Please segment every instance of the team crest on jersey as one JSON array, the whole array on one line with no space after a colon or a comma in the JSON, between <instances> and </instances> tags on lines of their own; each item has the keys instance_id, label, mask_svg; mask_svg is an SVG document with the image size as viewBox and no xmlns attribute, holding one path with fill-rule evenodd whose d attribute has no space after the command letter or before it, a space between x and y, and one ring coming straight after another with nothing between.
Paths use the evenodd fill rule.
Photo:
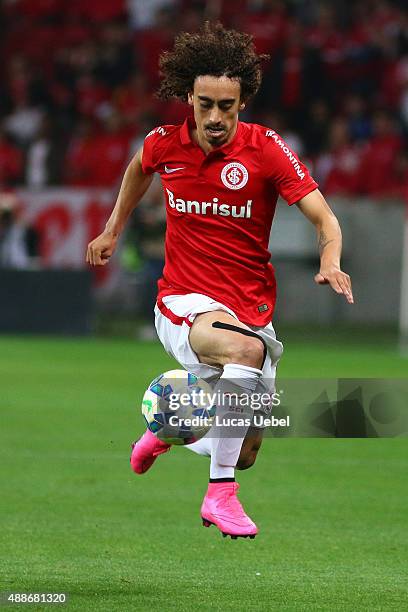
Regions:
<instances>
[{"instance_id":1,"label":"team crest on jersey","mask_svg":"<svg viewBox=\"0 0 408 612\"><path fill-rule=\"evenodd\" d=\"M223 169L221 173L221 179L224 185L229 189L236 190L240 189L245 186L248 180L248 172L244 165L238 162L233 162L226 165Z\"/></svg>"}]
</instances>

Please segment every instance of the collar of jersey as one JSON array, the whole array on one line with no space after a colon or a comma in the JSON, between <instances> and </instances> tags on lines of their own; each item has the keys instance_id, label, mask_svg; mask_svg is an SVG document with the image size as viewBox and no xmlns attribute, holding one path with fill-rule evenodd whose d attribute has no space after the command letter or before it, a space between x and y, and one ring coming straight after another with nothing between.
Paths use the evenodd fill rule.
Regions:
<instances>
[{"instance_id":1,"label":"collar of jersey","mask_svg":"<svg viewBox=\"0 0 408 612\"><path fill-rule=\"evenodd\" d=\"M216 149L207 155L216 154L228 155L234 153L245 145L253 145L253 139L251 136L250 142L246 141L244 134L245 129L242 122L238 121L237 130L232 141ZM191 135L191 130L197 127L193 117L187 117L181 127L180 132L180 136L181 144L185 146L190 146L198 148L202 150L197 143L192 140Z\"/></svg>"}]
</instances>

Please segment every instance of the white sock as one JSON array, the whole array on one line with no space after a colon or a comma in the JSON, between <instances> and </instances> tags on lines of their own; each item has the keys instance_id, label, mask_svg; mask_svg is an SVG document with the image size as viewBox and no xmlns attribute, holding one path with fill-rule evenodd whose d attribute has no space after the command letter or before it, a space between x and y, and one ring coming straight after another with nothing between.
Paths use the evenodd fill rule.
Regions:
<instances>
[{"instance_id":1,"label":"white sock","mask_svg":"<svg viewBox=\"0 0 408 612\"><path fill-rule=\"evenodd\" d=\"M206 456L211 456L211 451L212 445L211 438L206 434L203 438L191 444L184 446L188 449L198 454Z\"/></svg>"},{"instance_id":2,"label":"white sock","mask_svg":"<svg viewBox=\"0 0 408 612\"><path fill-rule=\"evenodd\" d=\"M210 474L210 479L233 478L235 467L237 463L244 438L249 427L245 425L238 427L234 427L234 437L228 437L224 429L224 436L221 429L221 436L212 435ZM214 392L221 395L230 393L241 395L242 393L250 395L254 392L262 373L259 369L239 364L226 364L219 381L215 387ZM249 406L244 414L237 413L233 414L237 403L232 401L230 405L225 401L217 405L217 414L219 420L228 414L239 417L245 417L252 416L252 408Z\"/></svg>"}]
</instances>

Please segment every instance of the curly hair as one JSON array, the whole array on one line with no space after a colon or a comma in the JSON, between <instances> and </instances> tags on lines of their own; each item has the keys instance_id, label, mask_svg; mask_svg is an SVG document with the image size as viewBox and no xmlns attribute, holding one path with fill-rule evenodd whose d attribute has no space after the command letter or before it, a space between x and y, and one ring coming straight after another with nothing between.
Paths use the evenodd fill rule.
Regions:
<instances>
[{"instance_id":1,"label":"curly hair","mask_svg":"<svg viewBox=\"0 0 408 612\"><path fill-rule=\"evenodd\" d=\"M160 57L159 64L162 81L156 95L161 99L165 100L174 97L186 102L188 93L192 91L196 77L208 75L217 77L226 76L230 78L239 80L241 87L241 99L246 101L255 95L259 88L261 81L261 70L260 65L262 61L268 59L268 55L257 55L251 36L246 33L225 29L221 23L212 24L207 21L197 33L183 32L176 36L173 50L163 53Z\"/></svg>"}]
</instances>

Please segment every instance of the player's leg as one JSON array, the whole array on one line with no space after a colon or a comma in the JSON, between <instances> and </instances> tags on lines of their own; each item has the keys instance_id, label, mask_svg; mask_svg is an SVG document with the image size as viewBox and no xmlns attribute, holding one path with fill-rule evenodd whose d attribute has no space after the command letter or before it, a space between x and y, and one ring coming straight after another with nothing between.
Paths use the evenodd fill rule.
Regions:
<instances>
[{"instance_id":1,"label":"player's leg","mask_svg":"<svg viewBox=\"0 0 408 612\"><path fill-rule=\"evenodd\" d=\"M252 417L250 397L255 390L262 375L262 368L266 353L265 345L261 338L226 312L206 312L196 317L190 332L189 341L200 362L223 368L221 376L214 390L217 395L217 417L219 422L235 417ZM256 525L245 513L236 496L238 486L235 482L235 469L238 463L249 425L243 424L232 428L227 425L213 431L211 441L210 483L201 510L204 525L215 524L224 533L233 537L244 536L254 537L258 531ZM249 467L249 463L254 461L255 442L253 434L244 447L241 466ZM246 397L250 399L243 404L248 407L246 414L242 414L242 405L239 398Z\"/></svg>"},{"instance_id":2,"label":"player's leg","mask_svg":"<svg viewBox=\"0 0 408 612\"><path fill-rule=\"evenodd\" d=\"M250 332L249 328L231 315L223 311L201 312L195 318L189 334L190 345L201 363L223 368L229 363L237 363L258 369L262 367L264 360L264 344L261 338L254 335L247 335L228 328L229 327L238 328L244 332ZM226 323L225 329L216 323Z\"/></svg>"},{"instance_id":3,"label":"player's leg","mask_svg":"<svg viewBox=\"0 0 408 612\"><path fill-rule=\"evenodd\" d=\"M283 346L276 338L275 332L271 323L264 328L260 328L252 327L251 329L261 336L264 340L268 348L268 354L266 358L262 369L263 373L258 385L256 392L262 397L266 399L272 397L275 390L275 384L277 365L283 350ZM248 431L244 440L236 468L242 470L252 467L256 460L257 455L262 443L265 428L252 426ZM258 414L269 416L273 406L270 403L265 405L259 406Z\"/></svg>"},{"instance_id":4,"label":"player's leg","mask_svg":"<svg viewBox=\"0 0 408 612\"><path fill-rule=\"evenodd\" d=\"M230 391L229 387L233 386L235 391L240 391L252 393L255 389L262 374L262 367L265 360L265 344L257 334L252 334L248 327L239 322L226 312L217 311L204 313L197 316L190 331L189 340L192 348L195 352L200 362L224 368L219 383L221 390ZM223 446L231 447L231 443L226 440L219 440L217 444L218 450L221 455ZM231 470L222 474L221 477L227 477L231 475ZM222 410L223 406L219 406L218 417L222 416ZM238 459L239 453L235 456L234 468ZM240 444L236 443L236 447L242 445L242 439ZM226 405L225 412L231 407ZM227 461L226 465L230 465L231 461Z\"/></svg>"},{"instance_id":5,"label":"player's leg","mask_svg":"<svg viewBox=\"0 0 408 612\"><path fill-rule=\"evenodd\" d=\"M241 470L245 470L253 466L256 460L257 454L262 444L263 434L264 430L262 428L250 427L243 441L238 460L236 465L236 469Z\"/></svg>"},{"instance_id":6,"label":"player's leg","mask_svg":"<svg viewBox=\"0 0 408 612\"><path fill-rule=\"evenodd\" d=\"M203 313L197 316L191 329L189 337L190 345L197 355L200 362L223 368L222 374L215 390L220 397L240 396L243 392L248 395L253 393L262 374L261 368L265 357L265 345L259 336L246 334L251 333L246 326L237 321L227 313L219 311ZM242 426L233 430L225 427L218 431L219 435L212 435L212 446L210 476L211 480L216 480L234 477L234 469L238 460L243 440L249 427ZM222 401L217 404L217 416L220 421L229 413L233 416L246 416L239 413L242 408L232 405L227 401ZM249 405L247 415L250 414L251 409Z\"/></svg>"},{"instance_id":7,"label":"player's leg","mask_svg":"<svg viewBox=\"0 0 408 612\"><path fill-rule=\"evenodd\" d=\"M264 328L256 327L251 327L251 330L261 336L267 345L268 351L262 370L262 376L256 391L264 397L269 396L271 398L275 390L275 383L277 364L281 356L283 350L283 346L276 338L275 332L271 323ZM255 462L257 454L261 446L264 430L262 427L251 427L246 434L241 449L238 461L236 468L241 470L250 468ZM186 447L196 453L201 455L210 457L212 445L211 443L212 435L211 430L208 434L196 442ZM260 412L269 416L271 410L271 406L263 406Z\"/></svg>"},{"instance_id":8,"label":"player's leg","mask_svg":"<svg viewBox=\"0 0 408 612\"><path fill-rule=\"evenodd\" d=\"M255 462L257 454L261 446L263 437L263 429L258 427L250 427L245 436L240 452L237 464L236 465L236 469L241 470L245 470L253 466ZM189 450L203 456L211 457L212 443L211 431L210 433L192 444L185 447Z\"/></svg>"}]
</instances>

